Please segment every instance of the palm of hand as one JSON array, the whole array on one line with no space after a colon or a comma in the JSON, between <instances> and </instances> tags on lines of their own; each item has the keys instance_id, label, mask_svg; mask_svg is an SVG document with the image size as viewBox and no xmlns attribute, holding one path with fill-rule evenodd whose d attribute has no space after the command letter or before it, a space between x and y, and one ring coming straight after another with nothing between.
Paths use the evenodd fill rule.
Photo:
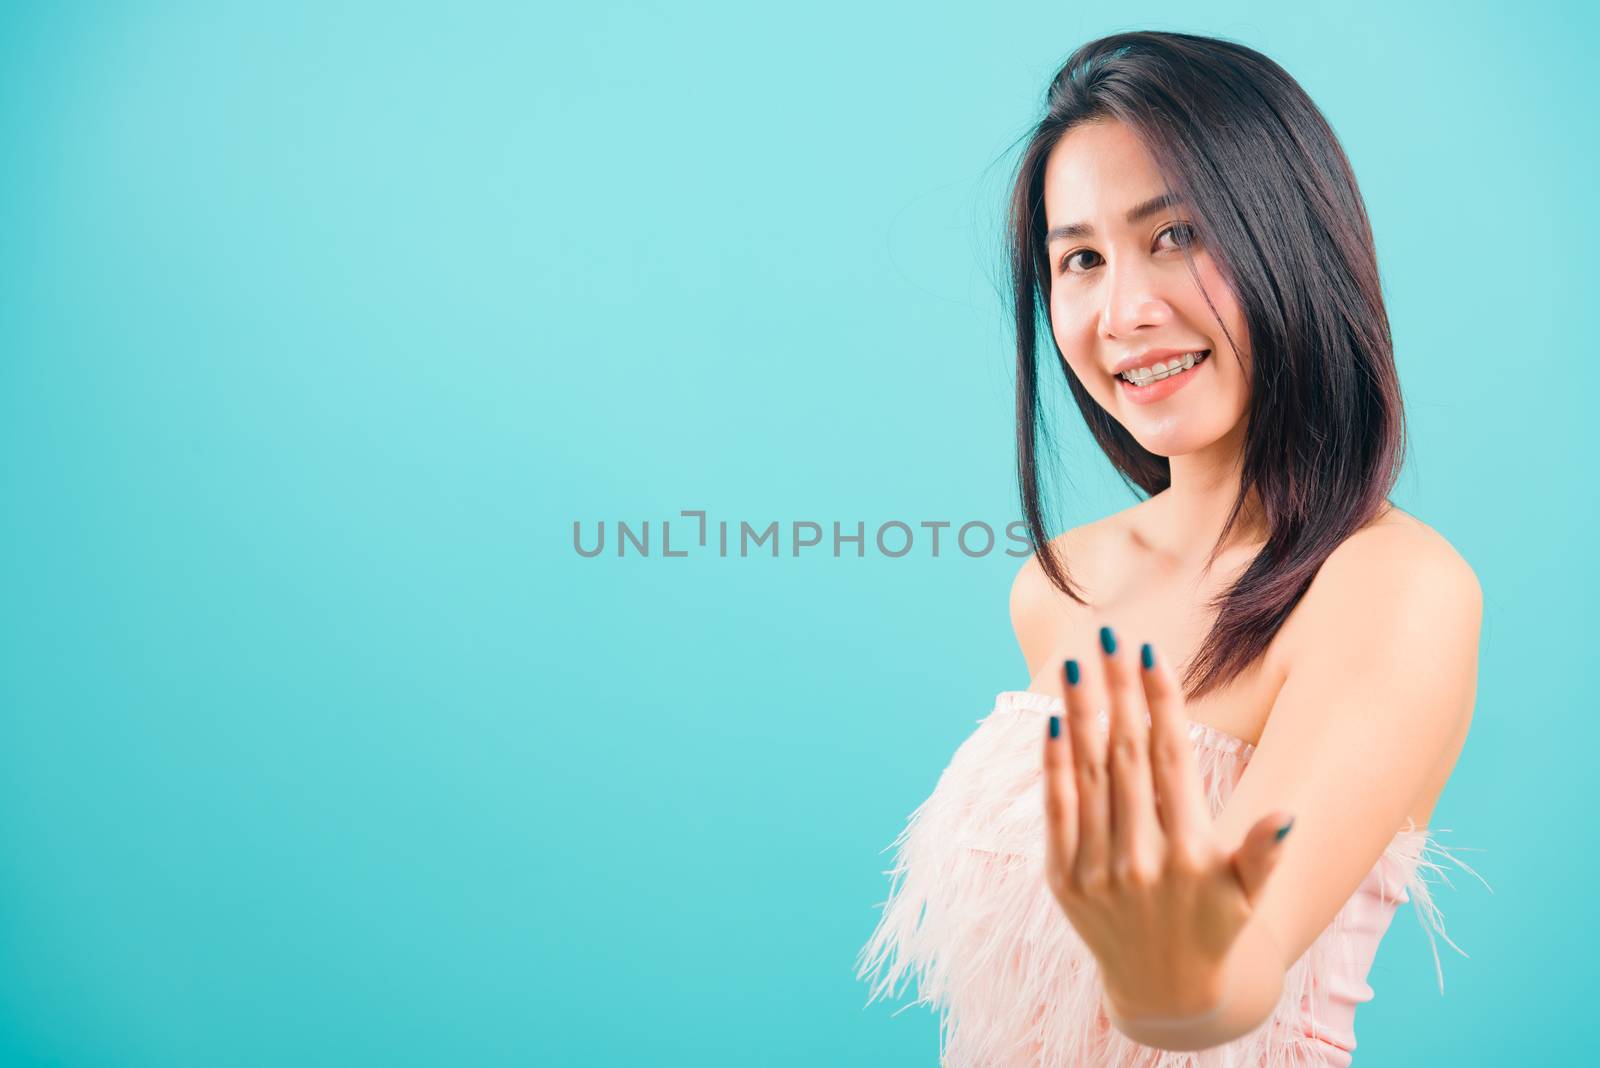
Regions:
<instances>
[{"instance_id":1,"label":"palm of hand","mask_svg":"<svg viewBox=\"0 0 1600 1068\"><path fill-rule=\"evenodd\" d=\"M1115 635L1108 626L1101 631L1100 680L1085 677L1077 660L1064 664L1066 731L1054 716L1045 742L1046 880L1057 902L1100 964L1108 997L1120 1015L1172 1016L1206 1011L1218 1003L1226 957L1249 917L1278 855L1284 815L1273 813L1256 824L1236 851L1225 849L1206 804L1178 682L1147 644L1140 669L1117 653ZM1102 732L1094 714L1104 693L1109 723Z\"/></svg>"}]
</instances>

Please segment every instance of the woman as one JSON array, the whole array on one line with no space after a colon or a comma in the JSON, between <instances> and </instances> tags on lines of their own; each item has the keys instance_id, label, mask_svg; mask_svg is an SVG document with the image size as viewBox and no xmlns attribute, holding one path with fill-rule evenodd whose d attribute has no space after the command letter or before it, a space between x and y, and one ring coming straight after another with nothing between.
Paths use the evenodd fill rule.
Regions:
<instances>
[{"instance_id":1,"label":"woman","mask_svg":"<svg viewBox=\"0 0 1600 1068\"><path fill-rule=\"evenodd\" d=\"M1003 692L901 833L891 896L860 970L879 973L874 998L911 971L942 1014L941 1047L947 1067L1351 1063L1355 1006L1373 997L1367 971L1398 904L1408 899L1442 936L1422 872L1449 855L1424 831L1466 738L1474 701L1482 595L1473 571L1438 533L1387 503L1405 449L1401 400L1369 223L1350 167L1326 121L1298 85L1269 58L1230 42L1176 33L1118 33L1078 49L1055 78L1018 168L1010 215L1018 368L1019 478L1034 551L1011 589L1011 618L1031 677L1027 690ZM1062 376L1098 444L1143 499L1129 509L1049 539L1040 498L1043 469L1057 462L1041 419L1035 331L1042 303Z\"/></svg>"}]
</instances>

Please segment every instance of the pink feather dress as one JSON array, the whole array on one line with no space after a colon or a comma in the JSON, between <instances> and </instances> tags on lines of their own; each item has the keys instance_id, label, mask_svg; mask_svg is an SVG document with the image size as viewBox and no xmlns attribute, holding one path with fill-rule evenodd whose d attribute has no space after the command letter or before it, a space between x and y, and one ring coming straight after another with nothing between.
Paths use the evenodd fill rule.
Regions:
<instances>
[{"instance_id":1,"label":"pink feather dress","mask_svg":"<svg viewBox=\"0 0 1600 1068\"><path fill-rule=\"evenodd\" d=\"M890 848L897 849L889 896L874 932L858 958L858 977L871 982L868 1004L882 996L897 998L903 981L915 977L919 998L940 1012L940 1061L943 1068L1277 1068L1284 1066L1346 1066L1352 1062L1355 1008L1375 995L1366 980L1379 944L1399 904L1411 900L1432 946L1441 993L1444 987L1435 932L1453 947L1422 873L1443 871L1435 856L1477 875L1435 842L1427 829L1401 829L1346 905L1286 975L1283 995L1271 1016L1256 1030L1229 1043L1202 1051L1164 1051L1135 1042L1112 1027L1102 1011L1098 966L1044 883L1040 745L1046 716L1062 711L1061 699L1047 694L1007 690L955 753L930 796L914 811ZM1205 724L1189 723L1209 807L1217 815L1237 784L1255 747Z\"/></svg>"}]
</instances>

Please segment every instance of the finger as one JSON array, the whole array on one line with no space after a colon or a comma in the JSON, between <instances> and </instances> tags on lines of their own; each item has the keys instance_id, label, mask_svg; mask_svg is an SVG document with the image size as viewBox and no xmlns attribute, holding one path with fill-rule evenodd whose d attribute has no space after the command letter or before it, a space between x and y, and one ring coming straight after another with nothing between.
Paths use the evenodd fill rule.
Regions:
<instances>
[{"instance_id":1,"label":"finger","mask_svg":"<svg viewBox=\"0 0 1600 1068\"><path fill-rule=\"evenodd\" d=\"M1119 649L1114 630L1104 625L1100 632L1103 663L1111 707L1109 736L1108 771L1110 785L1113 871L1147 868L1159 860L1162 834L1155 807L1150 765L1148 760L1149 730L1145 693L1128 649Z\"/></svg>"},{"instance_id":2,"label":"finger","mask_svg":"<svg viewBox=\"0 0 1600 1068\"><path fill-rule=\"evenodd\" d=\"M1078 809L1078 838L1073 877L1080 889L1099 885L1109 874L1109 798L1105 760L1106 740L1095 715L1097 706L1092 697L1091 681L1083 675L1082 664L1070 659L1063 664L1064 685L1063 690L1071 743L1073 771Z\"/></svg>"},{"instance_id":3,"label":"finger","mask_svg":"<svg viewBox=\"0 0 1600 1068\"><path fill-rule=\"evenodd\" d=\"M1233 868L1247 899L1253 905L1257 902L1270 875L1284 855L1284 838L1292 827L1294 820L1287 812L1275 812L1259 820L1246 835L1244 841L1231 857Z\"/></svg>"},{"instance_id":4,"label":"finger","mask_svg":"<svg viewBox=\"0 0 1600 1068\"><path fill-rule=\"evenodd\" d=\"M1053 874L1070 872L1074 863L1077 849L1078 825L1076 791L1072 775L1071 740L1061 716L1051 715L1048 720L1044 743L1043 772L1046 818L1045 841L1047 871Z\"/></svg>"},{"instance_id":5,"label":"finger","mask_svg":"<svg viewBox=\"0 0 1600 1068\"><path fill-rule=\"evenodd\" d=\"M1184 706L1181 686L1171 668L1153 645L1147 643L1141 651L1141 679L1151 719L1149 751L1159 816L1170 847L1199 843L1211 821Z\"/></svg>"}]
</instances>

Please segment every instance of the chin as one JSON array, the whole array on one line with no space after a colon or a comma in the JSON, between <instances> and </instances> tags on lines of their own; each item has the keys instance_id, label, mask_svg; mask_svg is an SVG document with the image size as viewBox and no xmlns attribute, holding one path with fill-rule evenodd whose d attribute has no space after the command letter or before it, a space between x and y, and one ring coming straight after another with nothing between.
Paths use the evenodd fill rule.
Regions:
<instances>
[{"instance_id":1,"label":"chin","mask_svg":"<svg viewBox=\"0 0 1600 1068\"><path fill-rule=\"evenodd\" d=\"M1204 431L1192 428L1173 427L1168 430L1153 430L1147 426L1137 430L1126 428L1138 444L1152 454L1169 458L1199 452L1214 444L1224 436L1224 431L1211 427Z\"/></svg>"},{"instance_id":2,"label":"chin","mask_svg":"<svg viewBox=\"0 0 1600 1068\"><path fill-rule=\"evenodd\" d=\"M1152 454L1168 458L1201 452L1227 437L1246 418L1245 406L1241 403L1231 417L1219 410L1221 405L1210 407L1202 404L1181 407L1160 415L1150 412L1124 412L1129 418L1118 420L1131 437L1143 448Z\"/></svg>"}]
</instances>

